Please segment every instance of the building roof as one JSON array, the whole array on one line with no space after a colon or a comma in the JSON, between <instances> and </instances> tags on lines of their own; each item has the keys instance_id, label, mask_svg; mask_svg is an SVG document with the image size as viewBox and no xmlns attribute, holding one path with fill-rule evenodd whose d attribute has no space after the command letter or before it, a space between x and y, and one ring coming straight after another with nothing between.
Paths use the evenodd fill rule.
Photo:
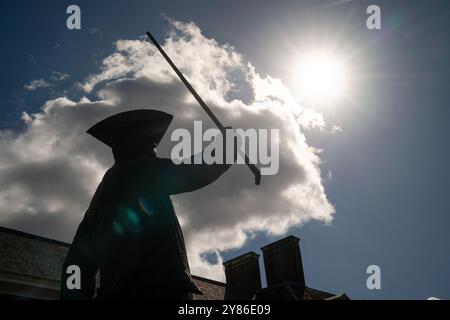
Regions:
<instances>
[{"instance_id":1,"label":"building roof","mask_svg":"<svg viewBox=\"0 0 450 320\"><path fill-rule=\"evenodd\" d=\"M70 245L66 243L33 235L26 233L2 227L0 227L0 271L14 273L52 280L59 281L61 276L62 263Z\"/></svg>"},{"instance_id":2,"label":"building roof","mask_svg":"<svg viewBox=\"0 0 450 320\"><path fill-rule=\"evenodd\" d=\"M58 296L59 284L61 277L61 272L64 259L71 244L15 230L3 227L0 227L0 288L5 285L6 281L13 281L14 285L22 283L35 284L48 290L53 290L54 292L45 296L48 298L55 298ZM226 284L221 282L193 275L194 281L204 294L202 295L194 295L194 299L199 300L224 300ZM329 293L307 287L303 290L303 300L343 299L348 298L345 294L337 296ZM266 288L261 291L263 292L269 288Z\"/></svg>"},{"instance_id":3,"label":"building roof","mask_svg":"<svg viewBox=\"0 0 450 320\"><path fill-rule=\"evenodd\" d=\"M61 278L61 272L64 259L71 244L63 242L31 234L3 227L0 227L0 273L15 276L28 276L36 281L41 280L51 281L58 284ZM225 293L225 283L208 279L194 275L193 277L195 282L204 293L203 295L194 295L194 299L205 300L223 300Z\"/></svg>"}]
</instances>

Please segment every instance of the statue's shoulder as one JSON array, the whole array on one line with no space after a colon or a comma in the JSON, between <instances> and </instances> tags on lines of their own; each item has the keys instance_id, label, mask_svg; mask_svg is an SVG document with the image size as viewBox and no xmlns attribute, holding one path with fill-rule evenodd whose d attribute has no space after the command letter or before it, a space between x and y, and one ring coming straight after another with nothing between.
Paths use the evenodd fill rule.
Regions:
<instances>
[{"instance_id":1,"label":"statue's shoulder","mask_svg":"<svg viewBox=\"0 0 450 320\"><path fill-rule=\"evenodd\" d=\"M171 159L167 158L155 158L155 160L156 160L163 165L170 166L174 165Z\"/></svg>"},{"instance_id":2,"label":"statue's shoulder","mask_svg":"<svg viewBox=\"0 0 450 320\"><path fill-rule=\"evenodd\" d=\"M166 158L152 157L140 157L142 158L137 158L135 161L140 164L146 165L161 166L169 166L173 164L172 161L172 160Z\"/></svg>"},{"instance_id":3,"label":"statue's shoulder","mask_svg":"<svg viewBox=\"0 0 450 320\"><path fill-rule=\"evenodd\" d=\"M158 168L169 167L174 165L171 159L155 157L141 157L137 158L122 162L114 164L114 166L109 170L113 169L120 170L135 168L135 169L144 167L148 168L153 167Z\"/></svg>"}]
</instances>

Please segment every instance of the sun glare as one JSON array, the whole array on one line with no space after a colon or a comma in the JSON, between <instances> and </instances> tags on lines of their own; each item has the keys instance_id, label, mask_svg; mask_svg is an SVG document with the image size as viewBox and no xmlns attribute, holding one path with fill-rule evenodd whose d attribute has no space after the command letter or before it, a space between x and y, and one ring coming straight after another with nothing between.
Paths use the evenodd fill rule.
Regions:
<instances>
[{"instance_id":1,"label":"sun glare","mask_svg":"<svg viewBox=\"0 0 450 320\"><path fill-rule=\"evenodd\" d=\"M341 60L337 57L327 53L317 52L301 57L297 71L298 75L298 87L301 94L302 98L318 102L327 102L334 101L344 94L345 88L345 73L344 66Z\"/></svg>"}]
</instances>

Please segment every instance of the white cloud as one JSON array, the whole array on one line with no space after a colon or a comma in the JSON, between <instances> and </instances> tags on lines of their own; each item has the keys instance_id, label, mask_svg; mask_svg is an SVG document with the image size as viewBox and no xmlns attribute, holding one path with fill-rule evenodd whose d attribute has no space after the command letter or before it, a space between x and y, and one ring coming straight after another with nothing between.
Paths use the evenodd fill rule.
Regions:
<instances>
[{"instance_id":1,"label":"white cloud","mask_svg":"<svg viewBox=\"0 0 450 320\"><path fill-rule=\"evenodd\" d=\"M34 91L39 88L46 88L54 86L57 82L62 81L70 77L70 75L66 73L56 71L52 71L48 81L43 79L43 78L33 80L29 83L24 85L24 88L29 91Z\"/></svg>"},{"instance_id":2,"label":"white cloud","mask_svg":"<svg viewBox=\"0 0 450 320\"><path fill-rule=\"evenodd\" d=\"M29 83L25 85L24 86L25 89L31 91L33 91L39 88L43 88L51 86L50 85L48 82L41 78L42 79L37 79L33 80Z\"/></svg>"},{"instance_id":3,"label":"white cloud","mask_svg":"<svg viewBox=\"0 0 450 320\"><path fill-rule=\"evenodd\" d=\"M344 131L343 130L341 126L336 125L332 125L331 132L333 134L339 133Z\"/></svg>"},{"instance_id":4,"label":"white cloud","mask_svg":"<svg viewBox=\"0 0 450 320\"><path fill-rule=\"evenodd\" d=\"M329 3L324 6L324 8L330 8L344 4L354 1L352 0L336 0L334 1Z\"/></svg>"},{"instance_id":5,"label":"white cloud","mask_svg":"<svg viewBox=\"0 0 450 320\"><path fill-rule=\"evenodd\" d=\"M66 73L56 71L52 71L52 74L50 78L53 82L61 81L66 79L70 77L70 75Z\"/></svg>"},{"instance_id":6,"label":"white cloud","mask_svg":"<svg viewBox=\"0 0 450 320\"><path fill-rule=\"evenodd\" d=\"M173 30L164 42L164 48L225 125L231 125L236 128L279 128L281 140L280 151L280 172L274 176L264 176L260 186L254 186L251 172L244 166L234 166L214 184L192 193L173 197L175 207L183 228L191 266L192 273L222 280L223 276L220 254L214 265L201 258L206 253L214 253L243 246L251 233L258 231L282 235L289 227L314 219L330 223L335 210L328 200L321 180L320 159L316 150L309 145L302 131L308 128L326 126L322 115L301 107L281 81L270 77L263 77L232 47L204 37L195 24L172 21ZM213 125L174 74L170 68L149 42L142 40L118 40L115 52L104 59L100 72L88 76L81 86L85 91L98 94L99 101L91 101L85 98L75 101L65 97L47 101L38 114L22 114L26 129L18 134L0 130L0 224L70 241L104 172L112 163L111 150L85 133L88 127L107 116L129 109L148 108L163 110L176 116L169 130L181 127L192 129L194 119L204 120L204 124ZM169 156L171 144L167 133L158 150L160 156ZM253 93L253 98L246 102L239 98L239 90L245 89Z\"/></svg>"}]
</instances>

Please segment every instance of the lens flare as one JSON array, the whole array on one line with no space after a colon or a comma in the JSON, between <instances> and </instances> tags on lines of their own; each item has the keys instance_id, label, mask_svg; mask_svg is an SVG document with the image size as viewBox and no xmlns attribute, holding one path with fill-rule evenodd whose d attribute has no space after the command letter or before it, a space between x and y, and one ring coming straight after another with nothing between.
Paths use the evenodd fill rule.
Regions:
<instances>
[{"instance_id":1,"label":"lens flare","mask_svg":"<svg viewBox=\"0 0 450 320\"><path fill-rule=\"evenodd\" d=\"M139 216L131 207L127 206L120 206L119 209L118 224L126 231L135 234L140 233L141 229L141 220Z\"/></svg>"},{"instance_id":2,"label":"lens flare","mask_svg":"<svg viewBox=\"0 0 450 320\"><path fill-rule=\"evenodd\" d=\"M154 214L155 210L152 201L145 197L139 197L138 200L139 206L141 210L145 213L150 216Z\"/></svg>"}]
</instances>

